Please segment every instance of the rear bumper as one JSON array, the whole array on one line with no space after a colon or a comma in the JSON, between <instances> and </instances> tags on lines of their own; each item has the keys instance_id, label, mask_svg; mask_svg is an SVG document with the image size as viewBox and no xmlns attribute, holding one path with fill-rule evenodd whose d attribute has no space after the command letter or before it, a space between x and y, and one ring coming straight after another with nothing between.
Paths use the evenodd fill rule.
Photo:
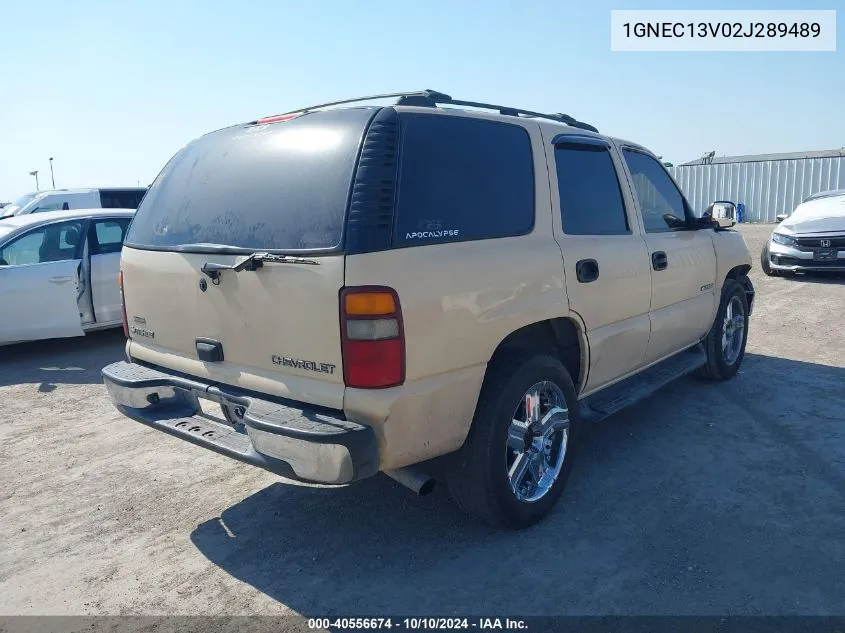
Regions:
<instances>
[{"instance_id":1,"label":"rear bumper","mask_svg":"<svg viewBox=\"0 0 845 633\"><path fill-rule=\"evenodd\" d=\"M824 260L814 259L814 252L799 249L777 243L770 240L767 247L770 268L774 270L785 271L845 271L845 251L839 250L835 259L828 259Z\"/></svg>"},{"instance_id":2,"label":"rear bumper","mask_svg":"<svg viewBox=\"0 0 845 633\"><path fill-rule=\"evenodd\" d=\"M103 380L112 401L120 412L136 421L227 456L281 475L315 483L344 484L373 475L380 469L377 441L372 428L345 420L342 412L313 408L297 403L267 400L225 385L210 383L157 368L121 361L107 366L102 371ZM203 414L199 403L200 399L218 402L232 422L213 420Z\"/></svg>"}]
</instances>

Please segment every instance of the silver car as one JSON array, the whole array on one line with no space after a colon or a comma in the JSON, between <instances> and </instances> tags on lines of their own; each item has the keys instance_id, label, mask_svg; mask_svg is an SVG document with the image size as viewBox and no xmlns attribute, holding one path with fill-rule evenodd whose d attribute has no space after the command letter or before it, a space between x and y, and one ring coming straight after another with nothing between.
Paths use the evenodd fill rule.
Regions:
<instances>
[{"instance_id":1,"label":"silver car","mask_svg":"<svg viewBox=\"0 0 845 633\"><path fill-rule=\"evenodd\" d=\"M845 189L816 193L805 200L777 225L761 254L761 266L766 275L811 271L845 271Z\"/></svg>"}]
</instances>

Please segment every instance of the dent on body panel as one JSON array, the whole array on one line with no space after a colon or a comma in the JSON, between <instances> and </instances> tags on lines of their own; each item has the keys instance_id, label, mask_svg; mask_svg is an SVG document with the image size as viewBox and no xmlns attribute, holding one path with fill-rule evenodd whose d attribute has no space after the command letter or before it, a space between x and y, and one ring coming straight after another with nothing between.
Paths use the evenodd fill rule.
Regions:
<instances>
[{"instance_id":1,"label":"dent on body panel","mask_svg":"<svg viewBox=\"0 0 845 633\"><path fill-rule=\"evenodd\" d=\"M739 266L752 266L752 258L744 238L738 231L732 230L725 231L714 231L712 236L713 246L716 253L717 271L716 287L721 288L729 271Z\"/></svg>"},{"instance_id":2,"label":"dent on body panel","mask_svg":"<svg viewBox=\"0 0 845 633\"><path fill-rule=\"evenodd\" d=\"M583 372L581 389L585 391L585 395L594 391L619 377L620 373L625 373L631 369L641 366L645 358L646 346L639 341L648 341L650 322L648 315L640 315L594 330L589 336L589 358L582 359L583 367L587 367L588 371Z\"/></svg>"},{"instance_id":3,"label":"dent on body panel","mask_svg":"<svg viewBox=\"0 0 845 633\"><path fill-rule=\"evenodd\" d=\"M405 317L409 378L419 378L488 361L499 343L511 332L531 323L556 316L565 316L568 310L559 251L553 240L527 236L500 240L497 244L480 242L452 245L426 262L420 261L418 270L428 270L432 273L428 282L420 285L417 291L405 294L398 287Z\"/></svg>"},{"instance_id":4,"label":"dent on body panel","mask_svg":"<svg viewBox=\"0 0 845 633\"><path fill-rule=\"evenodd\" d=\"M474 362L487 362L500 342L517 329L546 319L569 316L569 306L560 249L554 238L554 227L560 216L554 210L552 193L549 182L550 174L542 130L536 123L526 123L524 127L531 140L534 175L534 225L531 234L492 241L483 240L464 247L463 257L475 257L480 264L479 275L467 277L481 283L464 291L460 284L452 286L452 290L441 297L442 315L447 318L450 311L463 310L474 317L470 325L477 326L468 334L475 339L473 347L477 353L472 356Z\"/></svg>"},{"instance_id":5,"label":"dent on body panel","mask_svg":"<svg viewBox=\"0 0 845 633\"><path fill-rule=\"evenodd\" d=\"M439 456L457 450L464 442L471 426L486 367L479 365L434 377L406 383L402 386L383 390L347 389L344 400L344 411L348 420L369 425L374 429L379 446L380 466L382 470L402 467Z\"/></svg>"},{"instance_id":6,"label":"dent on body panel","mask_svg":"<svg viewBox=\"0 0 845 633\"><path fill-rule=\"evenodd\" d=\"M648 239L650 251L663 250L668 254L669 265L666 271L653 273L654 282L651 311L659 310L698 295L702 292L712 292L717 274L716 257L713 245L708 236L697 231L671 232L649 234Z\"/></svg>"},{"instance_id":7,"label":"dent on body panel","mask_svg":"<svg viewBox=\"0 0 845 633\"><path fill-rule=\"evenodd\" d=\"M55 295L49 303L53 308L48 308L45 301L45 315L48 319L46 327L42 334L42 338L56 338L84 336L79 305L79 284L69 280L67 283L59 284L50 287L50 292ZM75 260L66 262L67 266L64 274L71 278L78 277L79 262Z\"/></svg>"},{"instance_id":8,"label":"dent on body panel","mask_svg":"<svg viewBox=\"0 0 845 633\"><path fill-rule=\"evenodd\" d=\"M651 250L666 250L669 255L669 264L673 270L681 269L702 277L710 277L716 274L714 258L714 248L711 242L698 231L668 231L648 234L647 239Z\"/></svg>"},{"instance_id":9,"label":"dent on body panel","mask_svg":"<svg viewBox=\"0 0 845 633\"><path fill-rule=\"evenodd\" d=\"M465 295L450 295L443 298L444 311L447 306L462 306L470 309L480 324L515 318L522 323L518 327L556 316L566 316L567 306L562 271L550 270L543 264L536 268L537 277L532 279L527 275L523 280L503 279L502 285L491 284L490 288L480 292L476 291Z\"/></svg>"}]
</instances>

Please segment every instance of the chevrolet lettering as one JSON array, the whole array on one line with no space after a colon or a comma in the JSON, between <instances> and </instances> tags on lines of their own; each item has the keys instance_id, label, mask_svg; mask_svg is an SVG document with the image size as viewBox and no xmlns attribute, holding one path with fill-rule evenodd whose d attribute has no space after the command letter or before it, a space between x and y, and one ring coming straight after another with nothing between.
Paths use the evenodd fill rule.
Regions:
<instances>
[{"instance_id":1,"label":"chevrolet lettering","mask_svg":"<svg viewBox=\"0 0 845 633\"><path fill-rule=\"evenodd\" d=\"M281 366L318 372L333 374L335 369L335 365L328 363L318 363L318 362L273 355L271 358L273 364Z\"/></svg>"}]
</instances>

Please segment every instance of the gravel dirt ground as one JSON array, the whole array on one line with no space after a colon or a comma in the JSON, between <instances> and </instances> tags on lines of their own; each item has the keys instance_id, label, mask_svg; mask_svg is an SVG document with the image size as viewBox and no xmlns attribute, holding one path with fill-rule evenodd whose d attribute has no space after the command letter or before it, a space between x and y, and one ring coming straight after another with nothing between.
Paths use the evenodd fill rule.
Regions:
<instances>
[{"instance_id":1,"label":"gravel dirt ground","mask_svg":"<svg viewBox=\"0 0 845 633\"><path fill-rule=\"evenodd\" d=\"M757 256L772 226L741 226L754 256L757 299L744 366L736 380L717 385L686 378L589 431L562 502L550 519L523 533L494 532L454 508L443 487L420 499L383 475L343 489L316 488L289 482L126 420L110 405L99 377L102 366L122 357L123 337L119 330L79 339L0 347L0 614L226 614L325 615L450 614L845 614L845 278L765 278Z\"/></svg>"}]
</instances>

